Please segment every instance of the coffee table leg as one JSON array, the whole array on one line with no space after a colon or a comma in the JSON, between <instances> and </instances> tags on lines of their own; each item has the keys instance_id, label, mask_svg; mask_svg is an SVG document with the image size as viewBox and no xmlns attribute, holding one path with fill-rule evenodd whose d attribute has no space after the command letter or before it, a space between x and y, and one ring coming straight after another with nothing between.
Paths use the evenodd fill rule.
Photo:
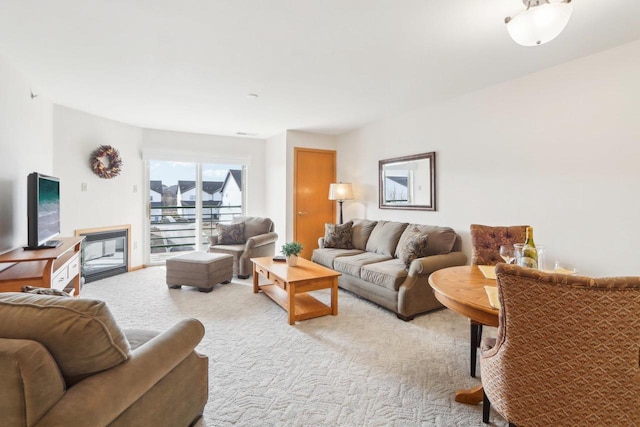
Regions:
<instances>
[{"instance_id":1,"label":"coffee table leg","mask_svg":"<svg viewBox=\"0 0 640 427\"><path fill-rule=\"evenodd\" d=\"M287 283L286 288L287 286L288 300L288 320L290 325L295 325L295 284Z\"/></svg>"},{"instance_id":2,"label":"coffee table leg","mask_svg":"<svg viewBox=\"0 0 640 427\"><path fill-rule=\"evenodd\" d=\"M338 283L337 278L334 278L333 284L331 290L331 303L332 315L336 316L337 314L338 316Z\"/></svg>"},{"instance_id":3,"label":"coffee table leg","mask_svg":"<svg viewBox=\"0 0 640 427\"><path fill-rule=\"evenodd\" d=\"M256 270L256 265L254 262L253 267L253 291L254 293L258 293L259 291L259 275Z\"/></svg>"}]
</instances>

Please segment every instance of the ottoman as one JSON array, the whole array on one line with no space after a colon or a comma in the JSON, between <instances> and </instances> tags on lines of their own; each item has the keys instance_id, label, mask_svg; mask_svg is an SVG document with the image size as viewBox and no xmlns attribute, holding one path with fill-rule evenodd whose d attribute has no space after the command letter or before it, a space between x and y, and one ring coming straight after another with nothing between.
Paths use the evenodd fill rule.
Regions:
<instances>
[{"instance_id":1,"label":"ottoman","mask_svg":"<svg viewBox=\"0 0 640 427\"><path fill-rule=\"evenodd\" d=\"M200 292L210 292L217 283L229 283L233 275L233 256L226 254L218 254L202 252L194 252L170 258L166 262L166 282L169 288L179 288L183 285L197 287Z\"/></svg>"}]
</instances>

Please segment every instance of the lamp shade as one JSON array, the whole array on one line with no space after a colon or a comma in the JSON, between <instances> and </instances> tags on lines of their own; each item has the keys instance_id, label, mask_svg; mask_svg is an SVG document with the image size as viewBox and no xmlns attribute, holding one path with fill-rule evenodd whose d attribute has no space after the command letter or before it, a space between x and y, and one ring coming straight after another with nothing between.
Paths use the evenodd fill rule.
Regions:
<instances>
[{"instance_id":1,"label":"lamp shade","mask_svg":"<svg viewBox=\"0 0 640 427\"><path fill-rule=\"evenodd\" d=\"M519 44L525 46L536 46L549 42L558 36L566 26L572 14L572 6L569 2L553 3L545 2L535 6L531 5L528 9L512 18L505 19L508 32L514 41Z\"/></svg>"},{"instance_id":2,"label":"lamp shade","mask_svg":"<svg viewBox=\"0 0 640 427\"><path fill-rule=\"evenodd\" d=\"M329 200L350 200L354 199L353 191L351 183L331 183L329 191Z\"/></svg>"}]
</instances>

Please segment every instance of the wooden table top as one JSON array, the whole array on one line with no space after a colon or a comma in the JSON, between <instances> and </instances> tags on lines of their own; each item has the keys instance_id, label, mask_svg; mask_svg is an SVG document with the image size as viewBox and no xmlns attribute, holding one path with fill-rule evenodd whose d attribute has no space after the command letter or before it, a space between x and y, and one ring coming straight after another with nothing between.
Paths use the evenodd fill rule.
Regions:
<instances>
[{"instance_id":1,"label":"wooden table top","mask_svg":"<svg viewBox=\"0 0 640 427\"><path fill-rule=\"evenodd\" d=\"M305 259L299 257L296 267L289 267L286 262L277 262L273 261L273 257L260 257L258 258L250 258L253 263L260 266L269 271L283 280L288 283L320 278L341 276L340 273Z\"/></svg>"},{"instance_id":2,"label":"wooden table top","mask_svg":"<svg viewBox=\"0 0 640 427\"><path fill-rule=\"evenodd\" d=\"M480 324L497 327L499 310L492 308L489 302L484 286L496 286L496 280L486 278L477 266L473 265L446 268L436 271L430 275L429 282L437 299L448 308L461 314Z\"/></svg>"}]
</instances>

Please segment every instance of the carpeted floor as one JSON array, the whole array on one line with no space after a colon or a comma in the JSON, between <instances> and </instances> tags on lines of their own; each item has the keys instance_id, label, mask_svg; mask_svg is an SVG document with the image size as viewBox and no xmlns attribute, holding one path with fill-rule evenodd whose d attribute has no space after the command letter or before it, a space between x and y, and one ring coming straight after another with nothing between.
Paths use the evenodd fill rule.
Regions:
<instances>
[{"instance_id":1,"label":"carpeted floor","mask_svg":"<svg viewBox=\"0 0 640 427\"><path fill-rule=\"evenodd\" d=\"M197 350L209 357L209 398L200 426L482 426L482 407L462 404L454 402L455 389L477 386L480 381L468 375L469 329L467 319L446 309L421 316L410 322L403 322L387 311L341 290L339 296L339 315L322 317L288 325L285 312L263 294L253 294L250 280L237 280L225 285L219 285L210 293L200 293L194 288L168 289L165 283L165 267L153 267L84 285L81 297L105 300L120 325L125 328L167 329L179 319L195 317L205 325L206 335ZM492 425L505 426L505 422L497 413L491 412ZM313 294L323 301L329 301L329 292L321 291Z\"/></svg>"}]
</instances>

